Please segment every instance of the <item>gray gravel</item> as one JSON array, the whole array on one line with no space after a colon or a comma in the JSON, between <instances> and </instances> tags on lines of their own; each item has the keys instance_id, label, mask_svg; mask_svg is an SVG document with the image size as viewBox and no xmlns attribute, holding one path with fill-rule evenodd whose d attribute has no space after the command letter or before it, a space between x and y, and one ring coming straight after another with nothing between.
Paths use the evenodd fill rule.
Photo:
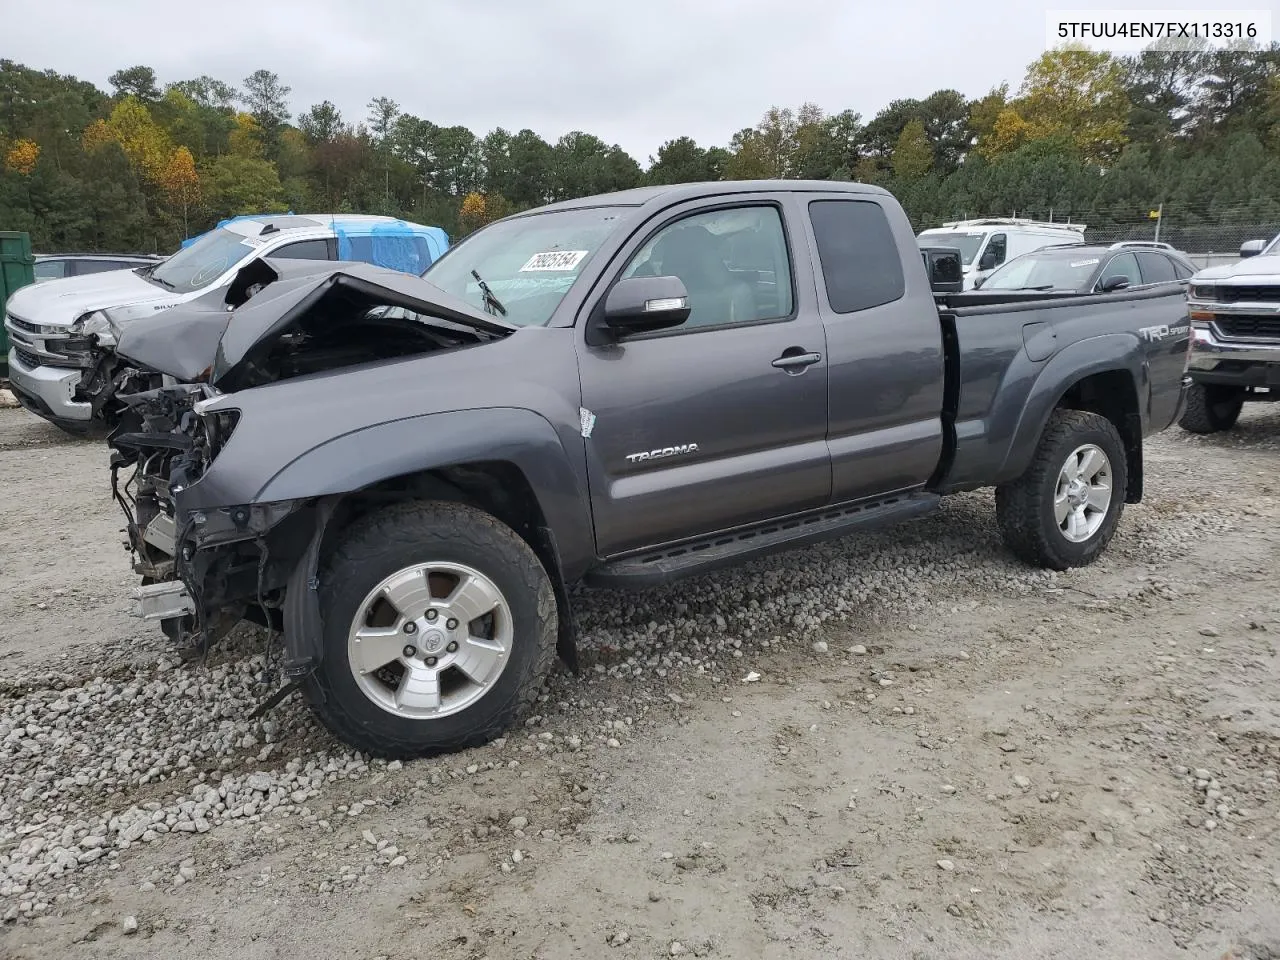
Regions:
<instances>
[{"instance_id":1,"label":"gray gravel","mask_svg":"<svg viewBox=\"0 0 1280 960\"><path fill-rule=\"evenodd\" d=\"M368 759L330 739L295 700L261 720L247 718L267 692L255 681L262 669L262 632L244 627L204 663L182 664L159 636L146 635L123 651L107 647L86 662L7 673L0 682L0 919L23 922L87 896L137 848L167 849L175 836L235 832L264 836L284 820L320 835L332 833L337 817L357 822L366 809L360 802L324 811L332 784L362 781L400 767ZM557 675L528 724L494 746L421 767L424 786L504 770L518 777L516 755L618 750L646 734L655 707L677 708L693 687L730 695L769 658L786 654L796 661L871 660L867 646L832 643L833 627L905 620L939 611L977 609L985 595L1026 596L1075 590L1079 576L1029 569L1007 556L995 533L990 494L978 493L952 498L940 515L905 527L764 560L727 573L641 594L576 594L587 668L581 680ZM1134 567L1128 598L1173 595L1159 568L1203 538L1248 521L1249 505L1225 502L1212 511L1167 503L1158 511L1145 506L1128 509L1111 561ZM1211 831L1242 818L1277 790L1274 768L1245 784L1204 769L1183 772L1198 828ZM412 854L366 829L359 844L315 889L323 894L366 885L373 876L409 865ZM494 828L508 837L500 870L511 873L529 866L531 837L553 842L556 831L521 814L506 816ZM170 889L200 880L199 864L187 857L158 872L146 883ZM895 694L900 675L879 665L866 671L866 699ZM1175 432L1160 441L1169 454L1197 454L1206 442ZM629 684L625 701L603 697L606 684L624 678ZM1025 793L1044 787L1020 772L1006 780ZM626 930L614 930L606 941L617 948L630 940ZM950 657L969 661L963 638L956 638ZM130 915L120 922L124 934L136 933L139 921ZM938 789L946 797L964 789L948 782ZM674 957L687 949L678 940L668 948ZM956 865L946 858L935 863L947 873ZM1205 625L1199 633L1216 638L1217 628ZM58 617L57 604L37 615ZM99 601L117 610L121 597Z\"/></svg>"}]
</instances>

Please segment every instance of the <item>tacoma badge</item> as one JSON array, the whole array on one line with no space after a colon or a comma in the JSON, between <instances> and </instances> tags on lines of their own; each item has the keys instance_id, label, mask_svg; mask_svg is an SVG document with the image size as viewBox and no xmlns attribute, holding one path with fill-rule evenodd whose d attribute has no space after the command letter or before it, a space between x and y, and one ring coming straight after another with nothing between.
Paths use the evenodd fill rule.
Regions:
<instances>
[{"instance_id":1,"label":"tacoma badge","mask_svg":"<svg viewBox=\"0 0 1280 960\"><path fill-rule=\"evenodd\" d=\"M649 451L625 455L627 460L634 463L688 454L697 452L699 446L695 443L681 445L662 448Z\"/></svg>"}]
</instances>

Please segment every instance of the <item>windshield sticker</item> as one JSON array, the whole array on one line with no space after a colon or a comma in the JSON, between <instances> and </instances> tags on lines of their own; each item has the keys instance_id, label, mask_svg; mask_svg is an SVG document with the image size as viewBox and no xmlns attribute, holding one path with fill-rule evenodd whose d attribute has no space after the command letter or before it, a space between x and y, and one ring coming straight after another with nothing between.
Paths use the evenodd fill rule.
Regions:
<instances>
[{"instance_id":1,"label":"windshield sticker","mask_svg":"<svg viewBox=\"0 0 1280 960\"><path fill-rule=\"evenodd\" d=\"M572 271L587 255L589 251L581 250L566 250L562 251L550 251L535 254L520 268L519 272L549 271Z\"/></svg>"},{"instance_id":2,"label":"windshield sticker","mask_svg":"<svg viewBox=\"0 0 1280 960\"><path fill-rule=\"evenodd\" d=\"M1070 267L1073 268L1096 265L1100 262L1098 258L1094 258L1070 262Z\"/></svg>"}]
</instances>

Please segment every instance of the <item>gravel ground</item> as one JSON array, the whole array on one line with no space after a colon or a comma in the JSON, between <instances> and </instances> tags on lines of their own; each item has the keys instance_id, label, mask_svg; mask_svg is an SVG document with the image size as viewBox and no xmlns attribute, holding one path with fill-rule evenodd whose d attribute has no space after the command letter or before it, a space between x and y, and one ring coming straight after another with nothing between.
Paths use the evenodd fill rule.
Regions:
<instances>
[{"instance_id":1,"label":"gravel ground","mask_svg":"<svg viewBox=\"0 0 1280 960\"><path fill-rule=\"evenodd\" d=\"M577 601L586 643L584 676L555 675L534 719L500 743L446 758L403 765L365 760L328 737L294 700L254 722L262 633L243 626L204 663L180 664L160 635L126 615L130 575L107 485L103 444L73 441L19 410L0 410L0 486L6 493L0 572L0 956L17 958L178 956L362 958L771 957L1280 957L1280 671L1276 470L1280 411L1260 406L1228 436L1196 439L1174 428L1148 445L1148 500L1128 509L1107 557L1089 569L1055 576L1013 562L996 537L989 493L953 498L939 515L894 531L794 553L648 594L584 594Z\"/></svg>"}]
</instances>

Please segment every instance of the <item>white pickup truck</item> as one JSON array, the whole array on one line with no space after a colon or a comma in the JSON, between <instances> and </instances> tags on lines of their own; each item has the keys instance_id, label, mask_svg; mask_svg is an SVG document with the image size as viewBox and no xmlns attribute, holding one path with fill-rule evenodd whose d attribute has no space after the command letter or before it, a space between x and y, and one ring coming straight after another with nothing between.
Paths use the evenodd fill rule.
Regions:
<instances>
[{"instance_id":1,"label":"white pickup truck","mask_svg":"<svg viewBox=\"0 0 1280 960\"><path fill-rule=\"evenodd\" d=\"M1194 328L1187 371L1192 381L1180 425L1189 431L1206 434L1230 429L1236 422L1245 401L1280 400L1280 234L1270 241L1254 240L1241 245L1241 261L1200 271L1191 280L1189 288L1189 316Z\"/></svg>"},{"instance_id":2,"label":"white pickup truck","mask_svg":"<svg viewBox=\"0 0 1280 960\"><path fill-rule=\"evenodd\" d=\"M133 270L120 270L53 280L20 288L8 300L4 322L12 348L8 357L10 384L18 401L27 409L71 434L83 434L110 416L103 404L111 398L112 352L119 330L133 321L186 302L230 283L243 266L256 258L364 261L418 275L447 250L449 242L444 230L387 217L342 214L272 215L234 218L213 229L167 259Z\"/></svg>"}]
</instances>

